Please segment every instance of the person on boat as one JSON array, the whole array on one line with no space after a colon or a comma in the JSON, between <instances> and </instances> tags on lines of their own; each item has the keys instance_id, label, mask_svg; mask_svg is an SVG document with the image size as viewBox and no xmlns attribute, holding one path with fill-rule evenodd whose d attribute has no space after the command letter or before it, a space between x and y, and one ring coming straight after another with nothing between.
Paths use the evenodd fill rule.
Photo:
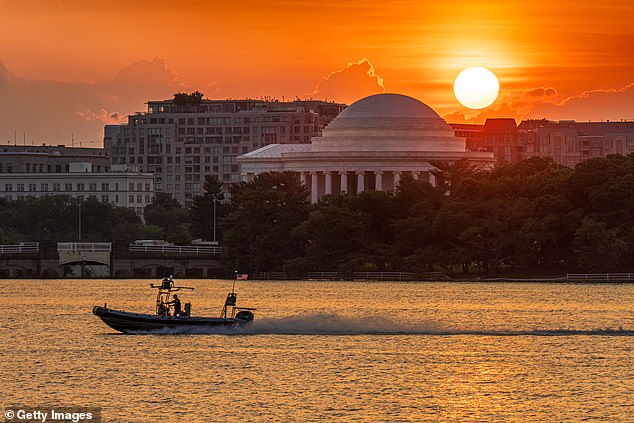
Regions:
<instances>
[{"instance_id":1,"label":"person on boat","mask_svg":"<svg viewBox=\"0 0 634 423\"><path fill-rule=\"evenodd\" d=\"M157 314L161 316L169 316L169 306L165 305L164 303L160 303L158 307L158 312Z\"/></svg>"},{"instance_id":2,"label":"person on boat","mask_svg":"<svg viewBox=\"0 0 634 423\"><path fill-rule=\"evenodd\" d=\"M180 299L179 299L177 294L174 294L173 298L175 298L173 300L167 303L168 304L173 305L174 309L173 316L177 316L180 315L181 311L181 304Z\"/></svg>"}]
</instances>

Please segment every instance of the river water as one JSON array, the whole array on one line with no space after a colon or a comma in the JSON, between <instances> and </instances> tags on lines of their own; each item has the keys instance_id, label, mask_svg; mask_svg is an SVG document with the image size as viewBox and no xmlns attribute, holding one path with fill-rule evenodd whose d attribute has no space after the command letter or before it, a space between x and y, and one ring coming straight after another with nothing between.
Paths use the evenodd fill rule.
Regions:
<instances>
[{"instance_id":1,"label":"river water","mask_svg":"<svg viewBox=\"0 0 634 423\"><path fill-rule=\"evenodd\" d=\"M237 283L238 305L258 308L253 328L234 334L144 335L118 335L90 313L93 305L152 313L155 298L147 280L1 280L0 285L0 396L3 408L19 405L100 407L106 422L334 422L515 421L519 422L634 421L634 284L443 283L251 281ZM218 316L231 281L187 280L176 283L197 288L192 292L182 292L182 300L193 303L192 314Z\"/></svg>"}]
</instances>

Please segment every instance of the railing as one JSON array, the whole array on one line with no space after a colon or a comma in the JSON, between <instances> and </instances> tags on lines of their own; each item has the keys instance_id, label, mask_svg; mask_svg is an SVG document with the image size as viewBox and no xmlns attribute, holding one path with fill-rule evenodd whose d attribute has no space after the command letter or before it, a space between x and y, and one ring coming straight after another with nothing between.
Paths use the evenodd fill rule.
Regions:
<instances>
[{"instance_id":1,"label":"railing","mask_svg":"<svg viewBox=\"0 0 634 423\"><path fill-rule=\"evenodd\" d=\"M584 281L607 282L634 281L634 273L601 273L597 274L566 274L566 281Z\"/></svg>"},{"instance_id":2,"label":"railing","mask_svg":"<svg viewBox=\"0 0 634 423\"><path fill-rule=\"evenodd\" d=\"M308 272L307 275L307 279L316 280L336 280L341 278L338 276L338 272Z\"/></svg>"},{"instance_id":3,"label":"railing","mask_svg":"<svg viewBox=\"0 0 634 423\"><path fill-rule=\"evenodd\" d=\"M110 252L112 248L111 243L107 242L58 242L57 245L58 252L69 252L73 253L80 252Z\"/></svg>"},{"instance_id":4,"label":"railing","mask_svg":"<svg viewBox=\"0 0 634 423\"><path fill-rule=\"evenodd\" d=\"M380 280L393 281L410 280L414 280L414 273L406 272L353 272L353 279L358 280Z\"/></svg>"},{"instance_id":5,"label":"railing","mask_svg":"<svg viewBox=\"0 0 634 423\"><path fill-rule=\"evenodd\" d=\"M219 255L224 253L224 248L215 246L185 246L163 245L145 245L129 244L129 251L133 252L148 253L174 254L183 255Z\"/></svg>"},{"instance_id":6,"label":"railing","mask_svg":"<svg viewBox=\"0 0 634 423\"><path fill-rule=\"evenodd\" d=\"M10 254L35 253L39 252L39 242L22 242L24 243L9 245L0 245L0 255L5 254Z\"/></svg>"}]
</instances>

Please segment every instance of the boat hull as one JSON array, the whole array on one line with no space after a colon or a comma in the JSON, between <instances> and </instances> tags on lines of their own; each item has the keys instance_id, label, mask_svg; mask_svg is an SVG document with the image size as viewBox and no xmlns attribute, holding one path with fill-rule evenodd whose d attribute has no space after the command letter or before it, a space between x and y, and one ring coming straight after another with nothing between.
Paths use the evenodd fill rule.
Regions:
<instances>
[{"instance_id":1,"label":"boat hull","mask_svg":"<svg viewBox=\"0 0 634 423\"><path fill-rule=\"evenodd\" d=\"M163 316L121 311L99 306L94 306L92 312L111 328L123 333L129 334L148 333L189 333L197 330L211 328L233 328L247 325L253 321L253 317L244 319L238 318L193 317L185 316Z\"/></svg>"}]
</instances>

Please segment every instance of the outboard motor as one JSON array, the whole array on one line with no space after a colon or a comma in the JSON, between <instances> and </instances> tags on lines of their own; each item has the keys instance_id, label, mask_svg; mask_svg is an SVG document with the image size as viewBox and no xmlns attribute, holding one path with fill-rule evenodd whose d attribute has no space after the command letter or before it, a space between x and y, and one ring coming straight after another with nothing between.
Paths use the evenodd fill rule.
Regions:
<instances>
[{"instance_id":1,"label":"outboard motor","mask_svg":"<svg viewBox=\"0 0 634 423\"><path fill-rule=\"evenodd\" d=\"M242 321L245 323L252 322L254 319L254 314L252 311L246 310L241 310L236 314L235 318Z\"/></svg>"}]
</instances>

